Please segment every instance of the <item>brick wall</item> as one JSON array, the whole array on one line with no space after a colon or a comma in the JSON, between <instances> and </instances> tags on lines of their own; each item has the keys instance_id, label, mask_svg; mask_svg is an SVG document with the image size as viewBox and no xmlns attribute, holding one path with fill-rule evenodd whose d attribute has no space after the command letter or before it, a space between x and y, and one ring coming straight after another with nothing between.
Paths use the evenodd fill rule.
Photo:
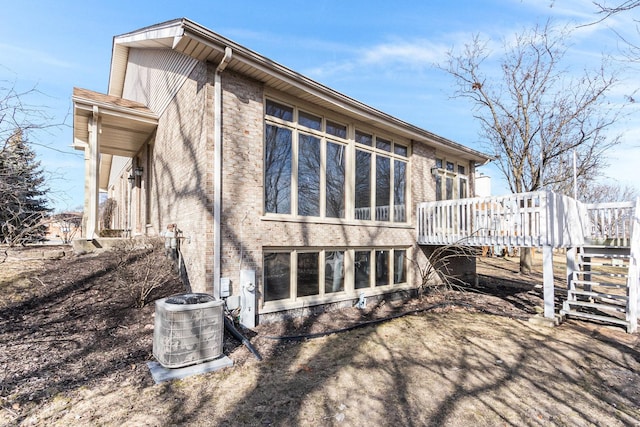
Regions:
<instances>
[{"instance_id":1,"label":"brick wall","mask_svg":"<svg viewBox=\"0 0 640 427\"><path fill-rule=\"evenodd\" d=\"M433 166L436 151L420 143L413 143L414 154L411 159L411 196L408 214L412 225L404 227L391 227L375 225L339 224L316 223L312 221L299 222L270 220L263 217L263 148L264 134L263 89L261 84L231 72L224 72L223 77L223 190L222 213L222 249L221 276L231 278L233 294L239 294L238 283L241 269L255 269L259 287L262 283L262 266L263 248L276 247L387 247L410 246L409 256L416 255L424 262L424 253L415 249L415 210L417 202L434 199L435 193L431 179L424 179L422 173ZM416 281L419 276L412 271L414 263L408 263L410 280Z\"/></svg>"},{"instance_id":2,"label":"brick wall","mask_svg":"<svg viewBox=\"0 0 640 427\"><path fill-rule=\"evenodd\" d=\"M430 173L436 156L435 149L421 142L413 142L409 168L408 209L409 226L366 225L351 223L331 224L308 221L277 221L263 216L263 162L264 120L263 105L264 89L261 83L228 70L221 74L223 92L222 143L221 268L221 276L231 278L232 294L239 295L240 269L255 269L258 288L262 285L262 266L263 248L284 247L409 247L408 256L423 266L427 255L415 244L415 214L417 203L435 199L434 181ZM169 224L176 224L182 234L181 249L191 290L197 292L213 292L213 147L213 127L214 65L199 63L160 118L155 140L137 156L141 165L145 167L145 176L138 191L151 198L149 204L140 207L140 219L148 222L147 233L162 233ZM420 276L415 264L408 262L408 283L419 285Z\"/></svg>"},{"instance_id":3,"label":"brick wall","mask_svg":"<svg viewBox=\"0 0 640 427\"><path fill-rule=\"evenodd\" d=\"M199 63L179 91L159 120L156 137L151 150L151 182L147 191L151 198L149 217L150 224L160 233L166 230L169 224L176 224L183 237L180 241L184 264L191 288L195 292L212 292L212 269L211 261L213 224L211 215L213 186L212 179L213 148L209 136L212 131L212 89L209 83L209 74L206 64Z\"/></svg>"}]
</instances>

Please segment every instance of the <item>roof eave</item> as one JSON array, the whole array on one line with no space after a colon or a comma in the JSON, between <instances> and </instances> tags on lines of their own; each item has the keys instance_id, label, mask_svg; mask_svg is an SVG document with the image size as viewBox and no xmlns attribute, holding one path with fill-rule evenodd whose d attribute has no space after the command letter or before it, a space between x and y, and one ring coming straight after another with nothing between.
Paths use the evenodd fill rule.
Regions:
<instances>
[{"instance_id":1,"label":"roof eave","mask_svg":"<svg viewBox=\"0 0 640 427\"><path fill-rule=\"evenodd\" d=\"M373 121L382 123L391 130L412 140L431 144L437 149L458 154L468 160L481 164L492 160L491 156L430 132L399 119L345 95L269 59L186 18L181 18L141 29L124 35L114 37L113 52L108 95L121 96L123 87L127 63L128 49L133 46L146 47L152 46L169 48L177 50L190 39L207 46L213 51L222 55L226 47L233 49L233 56L228 68L233 69L234 64L248 66L269 74L280 81L323 100L339 109L348 111L366 121Z\"/></svg>"}]
</instances>

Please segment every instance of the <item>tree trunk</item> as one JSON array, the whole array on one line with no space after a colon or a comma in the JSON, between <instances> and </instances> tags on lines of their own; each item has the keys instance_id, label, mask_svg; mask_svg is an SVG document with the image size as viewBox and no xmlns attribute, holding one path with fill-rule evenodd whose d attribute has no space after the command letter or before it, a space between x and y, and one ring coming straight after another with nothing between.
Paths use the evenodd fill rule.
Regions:
<instances>
[{"instance_id":1,"label":"tree trunk","mask_svg":"<svg viewBox=\"0 0 640 427\"><path fill-rule=\"evenodd\" d=\"M532 260L532 251L530 247L523 247L520 251L520 261L519 266L521 274L530 275L532 268L533 261Z\"/></svg>"}]
</instances>

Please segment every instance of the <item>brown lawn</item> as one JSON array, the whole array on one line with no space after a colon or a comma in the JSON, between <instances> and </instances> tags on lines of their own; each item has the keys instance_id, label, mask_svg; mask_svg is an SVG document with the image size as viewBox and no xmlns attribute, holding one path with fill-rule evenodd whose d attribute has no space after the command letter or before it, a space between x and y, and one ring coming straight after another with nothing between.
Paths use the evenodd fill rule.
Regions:
<instances>
[{"instance_id":1,"label":"brown lawn","mask_svg":"<svg viewBox=\"0 0 640 427\"><path fill-rule=\"evenodd\" d=\"M482 258L478 263L480 292L440 292L406 303L386 303L360 311L355 308L260 327L246 333L265 360L259 362L233 338L225 338L225 353L234 361L234 367L156 386L145 363L152 358L153 304L140 309L132 308L130 299L115 285L112 255L63 256L60 260L48 260L29 248L0 262L0 425L108 425L307 426L460 426L533 425L592 426L640 425L640 349L637 335L628 335L620 328L570 320L553 329L527 321L541 309L541 271L524 278L517 273L517 259ZM325 332L344 327L353 329L312 339L284 340L270 337ZM155 296L179 292L179 284L172 282ZM559 261L556 276L561 287L564 271ZM404 312L409 314L380 322Z\"/></svg>"}]
</instances>

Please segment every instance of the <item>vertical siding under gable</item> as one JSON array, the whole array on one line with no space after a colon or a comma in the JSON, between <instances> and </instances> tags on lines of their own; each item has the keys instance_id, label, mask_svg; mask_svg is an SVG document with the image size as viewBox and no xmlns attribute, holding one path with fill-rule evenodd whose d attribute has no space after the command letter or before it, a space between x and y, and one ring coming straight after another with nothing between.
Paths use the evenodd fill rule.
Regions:
<instances>
[{"instance_id":1,"label":"vertical siding under gable","mask_svg":"<svg viewBox=\"0 0 640 427\"><path fill-rule=\"evenodd\" d=\"M162 114L195 67L198 61L193 58L169 49L142 49L132 48L129 53L127 69L122 97L145 104L158 115Z\"/></svg>"}]
</instances>

